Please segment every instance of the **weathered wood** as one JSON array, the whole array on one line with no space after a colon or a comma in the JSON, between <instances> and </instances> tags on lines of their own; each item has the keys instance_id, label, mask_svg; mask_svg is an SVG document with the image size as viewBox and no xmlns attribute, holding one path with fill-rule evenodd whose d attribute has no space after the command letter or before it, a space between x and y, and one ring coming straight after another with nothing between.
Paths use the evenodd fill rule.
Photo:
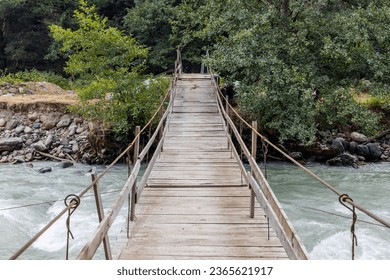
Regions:
<instances>
[{"instance_id":1,"label":"weathered wood","mask_svg":"<svg viewBox=\"0 0 390 280\"><path fill-rule=\"evenodd\" d=\"M158 148L152 159L152 167L148 168L140 183L146 185L139 199L134 223L131 224L130 237L120 256L121 259L163 259L167 258L184 259L200 259L204 258L223 259L286 259L287 256L275 233L271 231L271 239L267 240L268 224L262 209L256 205L253 209L257 214L254 219L249 218L250 192L243 181L242 174L246 169L237 162L238 157L230 137L227 137L225 122L219 113L220 109L217 105L209 79L195 75L182 75L178 82L175 99L164 136L163 149Z\"/></svg>"},{"instance_id":2,"label":"weathered wood","mask_svg":"<svg viewBox=\"0 0 390 280\"><path fill-rule=\"evenodd\" d=\"M96 207L98 216L99 223L103 220L104 216L103 204L102 201L99 185L97 182L93 185L93 189L95 198ZM111 260L112 258L111 248L108 235L106 235L103 239L103 243L106 260ZM92 170L91 175L92 182L95 182L96 178L96 169L95 166Z\"/></svg>"},{"instance_id":3,"label":"weathered wood","mask_svg":"<svg viewBox=\"0 0 390 280\"><path fill-rule=\"evenodd\" d=\"M127 181L117 198L114 202L110 210L101 222L95 231L93 235L91 240L85 245L77 257L77 259L92 259L96 252L99 246L107 234L110 227L113 223L118 215L124 203L130 192L132 186L137 179L137 175L140 169L140 161L137 161L130 176Z\"/></svg>"},{"instance_id":4,"label":"weathered wood","mask_svg":"<svg viewBox=\"0 0 390 280\"><path fill-rule=\"evenodd\" d=\"M252 121L252 126L254 129L251 134L251 153L254 159L256 159L257 153L257 134L254 132L257 131L257 121ZM251 206L250 215L252 219L254 216L254 215L255 195L252 189L251 192ZM251 187L250 185L249 187Z\"/></svg>"}]
</instances>

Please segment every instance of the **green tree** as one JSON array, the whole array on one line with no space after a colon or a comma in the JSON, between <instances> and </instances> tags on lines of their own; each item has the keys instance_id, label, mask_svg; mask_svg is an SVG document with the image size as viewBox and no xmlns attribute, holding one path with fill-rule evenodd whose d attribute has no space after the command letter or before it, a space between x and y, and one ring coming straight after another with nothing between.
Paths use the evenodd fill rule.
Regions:
<instances>
[{"instance_id":1,"label":"green tree","mask_svg":"<svg viewBox=\"0 0 390 280\"><path fill-rule=\"evenodd\" d=\"M141 43L149 47L150 47L150 54L147 63L150 71L156 73L163 72L172 69L173 62L176 58L176 54L175 50L177 41L172 40L172 27L171 22L175 15L176 7L179 1L169 0L135 0L135 8L129 9L127 14L124 18L124 25L127 31L135 37Z\"/></svg>"},{"instance_id":2,"label":"green tree","mask_svg":"<svg viewBox=\"0 0 390 280\"><path fill-rule=\"evenodd\" d=\"M61 46L61 51L68 59L64 70L75 79L78 86L79 95L82 105L79 109L85 116L99 118L112 125L115 131L122 136L133 130L134 125L142 125L149 117L159 102L159 96L164 93L166 83L159 81L145 82L149 77L143 76L144 62L148 52L147 48L139 45L133 37L125 35L121 30L107 25L108 18L102 18L97 14L95 6L89 6L86 1L80 0L80 8L73 13L79 29L65 29L57 25L49 26L53 37Z\"/></svg>"},{"instance_id":3,"label":"green tree","mask_svg":"<svg viewBox=\"0 0 390 280\"><path fill-rule=\"evenodd\" d=\"M174 25L174 29L184 49L202 46L210 51L210 58L205 59L204 55L194 52L194 59L202 59L208 62L229 82L240 81L240 86L236 88L241 108L262 124L262 129L278 136L280 141L294 140L308 144L313 141L318 130L354 128L372 134L378 129L378 116L360 105L354 99L353 90L359 90L359 84L369 84L383 90L388 82L388 41L390 37L389 28L390 24L389 5L386 1L336 1L332 0L320 1L244 1L222 0L201 1L187 0L179 7L178 18Z\"/></svg>"},{"instance_id":4,"label":"green tree","mask_svg":"<svg viewBox=\"0 0 390 280\"><path fill-rule=\"evenodd\" d=\"M51 70L60 71L63 61L59 61L55 62L46 60L45 57L52 41L49 35L48 24L56 23L60 24L68 22L69 17L69 13L75 6L76 0L53 0L31 1L22 0L12 1L0 1L0 67L12 72L28 69Z\"/></svg>"}]
</instances>

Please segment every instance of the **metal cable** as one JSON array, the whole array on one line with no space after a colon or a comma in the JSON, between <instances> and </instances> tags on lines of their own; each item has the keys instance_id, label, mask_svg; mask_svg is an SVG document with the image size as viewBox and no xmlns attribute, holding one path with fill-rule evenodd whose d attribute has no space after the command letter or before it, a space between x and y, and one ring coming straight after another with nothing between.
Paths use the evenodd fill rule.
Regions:
<instances>
[{"instance_id":1,"label":"metal cable","mask_svg":"<svg viewBox=\"0 0 390 280\"><path fill-rule=\"evenodd\" d=\"M337 189L325 181L317 175L297 161L290 156L270 141L263 135L259 133L256 129L240 116L238 112L235 110L231 104L228 104L229 109L236 115L238 119L244 123L248 128L259 136L261 140L267 143L286 158L319 182L333 192L339 197L343 194L337 190ZM380 217L369 211L355 202L349 197L344 201L352 206L353 206L373 219L379 222L388 228L390 228L390 223ZM213 73L210 67L210 73L213 81L214 81L214 85L217 89L217 91L222 98L226 101L226 98L225 98L216 84L213 78Z\"/></svg>"}]
</instances>

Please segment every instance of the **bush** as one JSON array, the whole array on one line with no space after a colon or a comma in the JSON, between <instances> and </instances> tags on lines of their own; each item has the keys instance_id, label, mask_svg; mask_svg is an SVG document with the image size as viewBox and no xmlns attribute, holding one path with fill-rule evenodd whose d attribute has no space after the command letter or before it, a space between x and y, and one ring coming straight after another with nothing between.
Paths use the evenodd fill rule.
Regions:
<instances>
[{"instance_id":1,"label":"bush","mask_svg":"<svg viewBox=\"0 0 390 280\"><path fill-rule=\"evenodd\" d=\"M40 82L44 81L55 84L65 89L71 89L71 84L68 79L64 78L64 77L59 75L52 72L48 72L44 71L44 72L33 69L34 70L26 70L21 72L13 73L7 73L4 71L0 71L0 82L6 82L14 84L24 82Z\"/></svg>"}]
</instances>

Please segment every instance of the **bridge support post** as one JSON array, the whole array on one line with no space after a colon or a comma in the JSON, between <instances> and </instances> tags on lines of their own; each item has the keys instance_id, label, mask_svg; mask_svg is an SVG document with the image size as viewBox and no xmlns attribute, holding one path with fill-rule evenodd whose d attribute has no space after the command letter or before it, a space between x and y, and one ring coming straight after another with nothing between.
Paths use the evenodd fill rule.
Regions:
<instances>
[{"instance_id":1,"label":"bridge support post","mask_svg":"<svg viewBox=\"0 0 390 280\"><path fill-rule=\"evenodd\" d=\"M161 140L163 136L164 126L164 124L162 124L159 130L159 140ZM161 120L164 114L164 109L162 105L159 112L160 121ZM160 104L162 104L163 100L164 100L162 96L160 99Z\"/></svg>"},{"instance_id":2,"label":"bridge support post","mask_svg":"<svg viewBox=\"0 0 390 280\"><path fill-rule=\"evenodd\" d=\"M103 220L104 216L104 212L100 193L100 189L98 183L96 183L98 182L94 183L93 188L95 199L99 223ZM108 235L106 235L103 239L103 243L105 255L106 260L112 260L112 255ZM96 168L93 168L91 175L92 181L93 183L96 179Z\"/></svg>"},{"instance_id":3,"label":"bridge support post","mask_svg":"<svg viewBox=\"0 0 390 280\"><path fill-rule=\"evenodd\" d=\"M225 101L226 102L225 105L225 109L226 115L229 115L229 98L230 97L226 96ZM226 122L226 131L229 136L230 134L230 127L229 122ZM227 142L227 148L230 149L230 143L228 139Z\"/></svg>"},{"instance_id":4,"label":"bridge support post","mask_svg":"<svg viewBox=\"0 0 390 280\"><path fill-rule=\"evenodd\" d=\"M251 143L252 141L251 150L251 154L255 162L256 162L257 150L257 132L256 134L257 128L257 121L252 121L252 128L253 126L252 132ZM250 208L250 217L253 218L254 218L255 202L255 194L252 188L251 189ZM254 175L254 171L252 170L251 169L251 174Z\"/></svg>"},{"instance_id":5,"label":"bridge support post","mask_svg":"<svg viewBox=\"0 0 390 280\"><path fill-rule=\"evenodd\" d=\"M129 206L130 204L129 215L129 220L133 222L135 214L135 205L137 202L137 193L136 186L137 188L136 181L135 182L133 186L131 186L131 193L129 198L130 200ZM140 141L140 137L141 137L140 133L141 129L140 126L136 126L135 133L136 141L134 146L134 150L133 161L135 165L139 159Z\"/></svg>"}]
</instances>

